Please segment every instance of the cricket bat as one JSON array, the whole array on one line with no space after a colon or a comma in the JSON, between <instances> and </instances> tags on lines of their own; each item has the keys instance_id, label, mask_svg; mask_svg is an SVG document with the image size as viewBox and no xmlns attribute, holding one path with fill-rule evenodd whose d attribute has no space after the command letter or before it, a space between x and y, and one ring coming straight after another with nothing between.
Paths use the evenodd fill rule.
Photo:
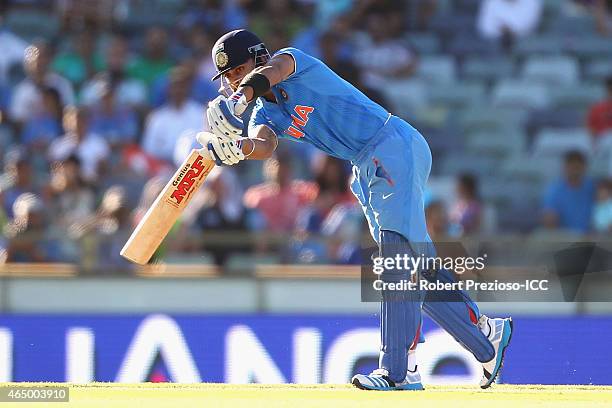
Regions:
<instances>
[{"instance_id":1,"label":"cricket bat","mask_svg":"<svg viewBox=\"0 0 612 408\"><path fill-rule=\"evenodd\" d=\"M200 187L215 165L215 164L207 153L201 154L199 150L193 149L161 192L141 220L120 252L121 256L137 264L144 265L148 263L150 259L170 230L195 193Z\"/></svg>"}]
</instances>

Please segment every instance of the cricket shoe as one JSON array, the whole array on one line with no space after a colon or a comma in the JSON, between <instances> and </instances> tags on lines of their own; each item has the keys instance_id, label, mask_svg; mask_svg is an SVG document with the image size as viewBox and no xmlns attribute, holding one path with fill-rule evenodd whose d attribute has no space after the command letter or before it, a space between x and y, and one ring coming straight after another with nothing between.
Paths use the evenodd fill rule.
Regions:
<instances>
[{"instance_id":1,"label":"cricket shoe","mask_svg":"<svg viewBox=\"0 0 612 408\"><path fill-rule=\"evenodd\" d=\"M416 370L413 372L408 372L405 378L401 383L397 383L391 380L388 375L388 371L384 369L377 369L368 375L358 374L353 377L351 382L356 387L363 390L392 391L395 390L423 390L424 388L421 382L420 376Z\"/></svg>"},{"instance_id":2,"label":"cricket shoe","mask_svg":"<svg viewBox=\"0 0 612 408\"><path fill-rule=\"evenodd\" d=\"M492 318L482 315L479 320L478 325L483 333L487 336L494 348L495 354L493 359L483 364L483 376L479 386L483 389L490 387L498 375L503 365L505 351L508 346L512 336L513 330L513 323L511 318Z\"/></svg>"}]
</instances>

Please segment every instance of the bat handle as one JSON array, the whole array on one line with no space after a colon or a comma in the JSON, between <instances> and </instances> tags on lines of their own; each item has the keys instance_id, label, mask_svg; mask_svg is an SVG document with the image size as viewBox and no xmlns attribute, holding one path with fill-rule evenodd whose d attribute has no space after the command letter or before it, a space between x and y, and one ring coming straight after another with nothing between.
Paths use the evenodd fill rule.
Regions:
<instances>
[{"instance_id":1,"label":"bat handle","mask_svg":"<svg viewBox=\"0 0 612 408\"><path fill-rule=\"evenodd\" d=\"M211 157L212 157L216 164L217 165L221 166L223 164L214 151L213 146L212 148L212 143L209 142L207 146L209 152Z\"/></svg>"}]
</instances>

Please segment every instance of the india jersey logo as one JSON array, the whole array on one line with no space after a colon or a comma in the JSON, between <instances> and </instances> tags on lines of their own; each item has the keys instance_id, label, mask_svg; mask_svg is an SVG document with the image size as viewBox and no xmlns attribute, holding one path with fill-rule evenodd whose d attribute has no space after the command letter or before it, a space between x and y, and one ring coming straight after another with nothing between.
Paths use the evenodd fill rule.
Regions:
<instances>
[{"instance_id":1,"label":"india jersey logo","mask_svg":"<svg viewBox=\"0 0 612 408\"><path fill-rule=\"evenodd\" d=\"M291 136L297 138L302 138L304 135L303 129L307 124L309 119L308 117L310 113L314 111L314 107L300 105L296 105L294 109L295 115L291 115L292 119L292 123L289 127L285 132Z\"/></svg>"}]
</instances>

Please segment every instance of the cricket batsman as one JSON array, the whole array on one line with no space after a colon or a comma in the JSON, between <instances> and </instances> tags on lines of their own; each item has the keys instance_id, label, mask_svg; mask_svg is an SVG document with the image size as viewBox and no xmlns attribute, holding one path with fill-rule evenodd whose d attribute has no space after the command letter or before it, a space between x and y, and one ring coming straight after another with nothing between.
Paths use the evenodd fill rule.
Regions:
<instances>
[{"instance_id":1,"label":"cricket batsman","mask_svg":"<svg viewBox=\"0 0 612 408\"><path fill-rule=\"evenodd\" d=\"M263 42L254 34L246 30L235 30L220 37L212 49L212 57L218 71L213 80L221 78L221 95L209 103L207 116L211 131L199 133L197 138L217 164L233 165L245 159L267 159L274 153L280 137L310 143L328 154L352 162L354 178L350 187L363 208L373 239L377 242L381 257L395 257L397 253L418 256L422 253L431 255L435 250L426 228L423 197L432 162L431 152L423 136L405 121L393 115L336 74L321 61L295 48L283 48L271 56ZM421 336L422 309L470 352L483 366L482 388L489 388L498 374L513 331L511 318L490 318L480 313L476 304L462 291L447 292L442 299L438 292L415 290L395 291L383 290L380 313L381 348L378 368L371 373L354 375L352 382L358 388L368 390L422 390L423 386L417 370L415 351ZM391 268L381 274L382 282L397 282L414 278L410 271ZM433 281L453 282L455 278L448 270L442 269L427 274L420 270L421 277ZM248 138L243 138L243 123L241 117L251 102L255 104L248 127Z\"/></svg>"}]
</instances>

